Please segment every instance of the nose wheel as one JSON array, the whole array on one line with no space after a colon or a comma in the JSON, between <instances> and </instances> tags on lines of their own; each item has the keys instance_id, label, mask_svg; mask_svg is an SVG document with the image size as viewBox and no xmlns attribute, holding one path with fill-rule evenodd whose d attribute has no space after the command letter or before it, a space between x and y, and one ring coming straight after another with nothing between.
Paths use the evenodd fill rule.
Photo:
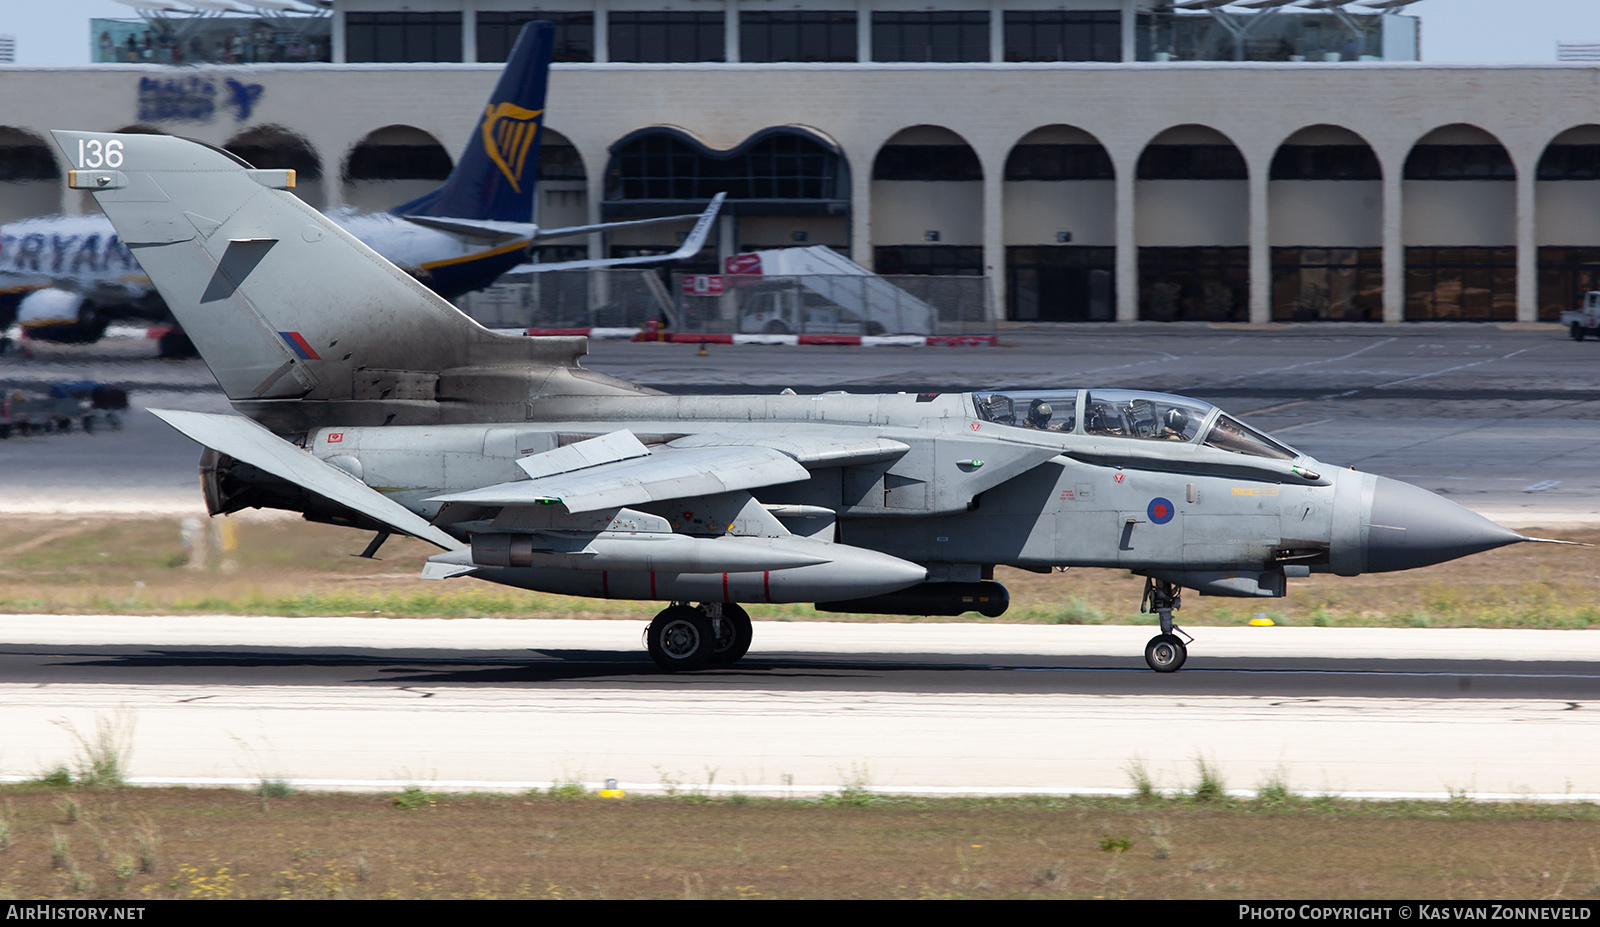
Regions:
<instances>
[{"instance_id":1,"label":"nose wheel","mask_svg":"<svg viewBox=\"0 0 1600 927\"><path fill-rule=\"evenodd\" d=\"M1145 659L1150 668L1156 672L1169 673L1177 671L1185 663L1187 656L1186 644L1174 634L1162 634L1154 637L1148 642L1145 651Z\"/></svg>"},{"instance_id":2,"label":"nose wheel","mask_svg":"<svg viewBox=\"0 0 1600 927\"><path fill-rule=\"evenodd\" d=\"M1158 615L1162 632L1148 642L1145 649L1145 660L1151 669L1160 673L1174 673L1183 666L1187 658L1187 644L1194 640L1173 623L1173 613L1181 607L1181 588L1171 583L1147 577L1140 613L1154 612Z\"/></svg>"}]
</instances>

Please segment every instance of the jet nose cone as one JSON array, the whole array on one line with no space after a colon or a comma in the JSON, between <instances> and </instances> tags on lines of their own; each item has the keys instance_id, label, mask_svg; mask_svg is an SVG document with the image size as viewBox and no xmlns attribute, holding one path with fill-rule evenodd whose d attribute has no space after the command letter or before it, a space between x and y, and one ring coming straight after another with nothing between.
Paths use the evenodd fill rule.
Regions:
<instances>
[{"instance_id":1,"label":"jet nose cone","mask_svg":"<svg viewBox=\"0 0 1600 927\"><path fill-rule=\"evenodd\" d=\"M1366 547L1368 573L1406 570L1439 563L1525 540L1521 535L1428 491L1400 481L1377 477L1369 518L1369 529Z\"/></svg>"}]
</instances>

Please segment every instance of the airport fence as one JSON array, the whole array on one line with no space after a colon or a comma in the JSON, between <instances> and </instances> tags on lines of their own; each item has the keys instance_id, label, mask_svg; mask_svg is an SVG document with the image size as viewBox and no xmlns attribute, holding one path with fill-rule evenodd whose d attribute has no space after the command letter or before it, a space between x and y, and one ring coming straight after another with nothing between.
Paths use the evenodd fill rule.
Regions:
<instances>
[{"instance_id":1,"label":"airport fence","mask_svg":"<svg viewBox=\"0 0 1600 927\"><path fill-rule=\"evenodd\" d=\"M508 275L493 287L459 298L456 304L481 324L496 329L638 329L654 319L676 333L782 335L993 335L996 329L987 278L978 276L772 275L695 275L674 273L668 282L652 269L596 269Z\"/></svg>"},{"instance_id":2,"label":"airport fence","mask_svg":"<svg viewBox=\"0 0 1600 927\"><path fill-rule=\"evenodd\" d=\"M655 271L635 269L590 269L504 275L494 286L457 298L456 305L485 327L497 329L600 329L642 328L648 320L670 320L676 313L676 303L659 275Z\"/></svg>"}]
</instances>

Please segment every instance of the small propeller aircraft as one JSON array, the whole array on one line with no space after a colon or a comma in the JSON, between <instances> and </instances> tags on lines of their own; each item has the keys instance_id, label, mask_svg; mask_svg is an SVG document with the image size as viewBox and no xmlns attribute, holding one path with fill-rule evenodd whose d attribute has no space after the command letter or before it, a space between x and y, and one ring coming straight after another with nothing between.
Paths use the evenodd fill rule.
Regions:
<instances>
[{"instance_id":1,"label":"small propeller aircraft","mask_svg":"<svg viewBox=\"0 0 1600 927\"><path fill-rule=\"evenodd\" d=\"M365 556L398 532L439 546L421 574L435 580L464 576L555 594L668 602L648 627L648 651L664 671L691 670L740 660L752 642L746 604L810 602L825 610L902 615L1002 614L1009 596L992 575L997 564L1038 571L1064 566L1120 567L1146 577L1144 606L1161 618L1144 658L1159 673L1180 668L1192 639L1173 623L1184 589L1215 596L1282 597L1290 577L1408 570L1529 539L1424 490L1374 474L1328 467L1204 402L1168 394L1097 388L969 393L669 396L581 368L586 339L511 337L486 330L287 191L284 171L252 169L225 152L179 138L55 131L67 158L118 147L119 166L73 170L69 183L93 195L143 265L241 416L156 410L165 422L204 446L202 488L213 515L261 506L300 512L308 519L376 532Z\"/></svg>"}]
</instances>

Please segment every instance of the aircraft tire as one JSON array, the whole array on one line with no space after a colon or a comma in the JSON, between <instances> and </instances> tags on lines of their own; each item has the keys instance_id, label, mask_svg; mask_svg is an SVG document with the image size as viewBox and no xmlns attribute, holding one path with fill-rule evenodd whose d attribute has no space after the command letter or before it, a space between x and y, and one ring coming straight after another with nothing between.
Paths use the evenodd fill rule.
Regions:
<instances>
[{"instance_id":1,"label":"aircraft tire","mask_svg":"<svg viewBox=\"0 0 1600 927\"><path fill-rule=\"evenodd\" d=\"M660 612L651 623L646 634L647 648L653 661L665 672L693 671L705 667L711 660L715 646L715 640L710 619L698 609L683 605L675 605Z\"/></svg>"},{"instance_id":2,"label":"aircraft tire","mask_svg":"<svg viewBox=\"0 0 1600 927\"><path fill-rule=\"evenodd\" d=\"M1585 338L1587 332L1586 328L1579 322L1573 322L1570 327L1570 334L1572 339L1581 343Z\"/></svg>"},{"instance_id":3,"label":"aircraft tire","mask_svg":"<svg viewBox=\"0 0 1600 927\"><path fill-rule=\"evenodd\" d=\"M723 603L720 633L716 636L714 648L710 660L712 665L725 665L735 663L746 655L753 639L753 627L747 612L740 606L734 603Z\"/></svg>"},{"instance_id":4,"label":"aircraft tire","mask_svg":"<svg viewBox=\"0 0 1600 927\"><path fill-rule=\"evenodd\" d=\"M1147 644L1145 651L1145 660L1152 670L1162 673L1176 672L1185 663L1187 655L1185 644L1177 636L1169 634L1161 634L1152 638Z\"/></svg>"}]
</instances>

